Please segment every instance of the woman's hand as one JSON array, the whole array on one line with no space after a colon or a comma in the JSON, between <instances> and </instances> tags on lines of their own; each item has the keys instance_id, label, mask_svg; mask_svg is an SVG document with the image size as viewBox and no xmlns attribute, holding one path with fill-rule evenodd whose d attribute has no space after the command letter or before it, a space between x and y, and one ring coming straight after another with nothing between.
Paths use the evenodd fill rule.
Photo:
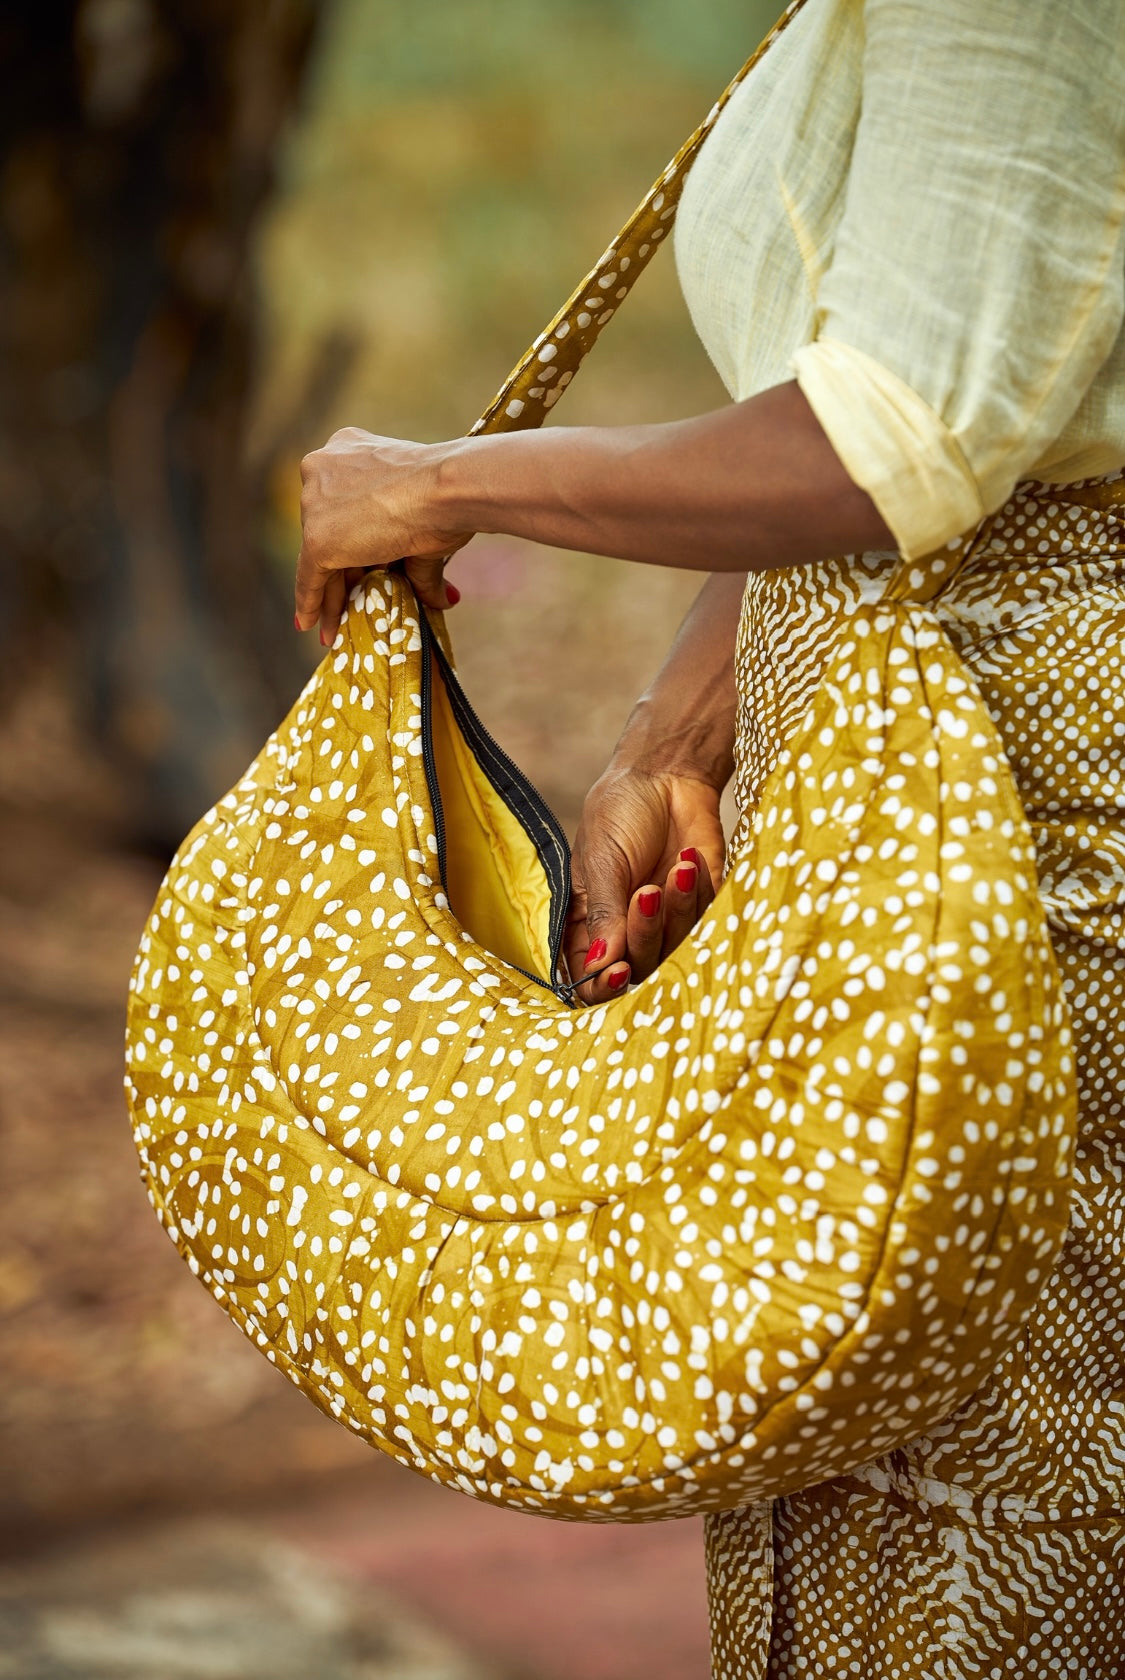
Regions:
<instances>
[{"instance_id":1,"label":"woman's hand","mask_svg":"<svg viewBox=\"0 0 1125 1680\"><path fill-rule=\"evenodd\" d=\"M320 619L324 633L334 635L346 595L345 573L402 560L427 605L443 609L450 601L440 575L443 561L477 532L501 533L556 547L727 576L890 546L896 541L869 495L852 481L795 380L706 415L658 425L622 427L550 427L543 431L515 430L424 446L346 428L304 460L303 541L297 576L297 625L305 629Z\"/></svg>"},{"instance_id":2,"label":"woman's hand","mask_svg":"<svg viewBox=\"0 0 1125 1680\"><path fill-rule=\"evenodd\" d=\"M295 624L305 630L320 622L322 643L333 642L349 590L366 570L404 560L407 574L425 605L444 610L459 597L442 578L445 560L468 541L474 532L442 530L435 524L436 475L445 447L384 438L352 427L334 433L325 445L302 460L302 546L297 564Z\"/></svg>"},{"instance_id":3,"label":"woman's hand","mask_svg":"<svg viewBox=\"0 0 1125 1680\"><path fill-rule=\"evenodd\" d=\"M571 899L564 947L571 980L578 980L587 968L598 975L578 992L583 1002L596 1003L620 994L630 979L641 980L686 936L712 900L722 876L725 847L719 812L720 792L706 779L611 764L586 797L573 853Z\"/></svg>"}]
</instances>

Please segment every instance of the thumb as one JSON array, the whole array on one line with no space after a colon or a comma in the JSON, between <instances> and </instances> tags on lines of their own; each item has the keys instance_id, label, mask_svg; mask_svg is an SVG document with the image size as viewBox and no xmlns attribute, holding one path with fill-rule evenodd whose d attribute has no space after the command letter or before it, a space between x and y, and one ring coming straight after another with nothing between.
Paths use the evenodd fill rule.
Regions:
<instances>
[{"instance_id":1,"label":"thumb","mask_svg":"<svg viewBox=\"0 0 1125 1680\"><path fill-rule=\"evenodd\" d=\"M632 883L629 861L621 847L605 836L584 848L581 871L581 892L584 903L588 967L599 969L623 957L626 951L628 906Z\"/></svg>"},{"instance_id":2,"label":"thumb","mask_svg":"<svg viewBox=\"0 0 1125 1680\"><path fill-rule=\"evenodd\" d=\"M451 592L444 578L445 557L423 559L408 557L405 562L405 571L419 598L426 607L445 611L460 595Z\"/></svg>"}]
</instances>

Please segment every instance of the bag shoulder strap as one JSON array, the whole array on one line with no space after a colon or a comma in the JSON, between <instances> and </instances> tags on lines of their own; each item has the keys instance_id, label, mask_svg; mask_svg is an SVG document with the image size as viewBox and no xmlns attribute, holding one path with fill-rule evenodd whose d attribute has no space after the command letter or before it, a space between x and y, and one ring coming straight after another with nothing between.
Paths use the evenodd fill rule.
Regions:
<instances>
[{"instance_id":1,"label":"bag shoulder strap","mask_svg":"<svg viewBox=\"0 0 1125 1680\"><path fill-rule=\"evenodd\" d=\"M537 428L556 402L662 242L671 227L688 170L728 100L805 4L805 0L793 0L720 97L706 117L668 164L614 240L560 310L511 371L496 396L472 428L470 435Z\"/></svg>"}]
</instances>

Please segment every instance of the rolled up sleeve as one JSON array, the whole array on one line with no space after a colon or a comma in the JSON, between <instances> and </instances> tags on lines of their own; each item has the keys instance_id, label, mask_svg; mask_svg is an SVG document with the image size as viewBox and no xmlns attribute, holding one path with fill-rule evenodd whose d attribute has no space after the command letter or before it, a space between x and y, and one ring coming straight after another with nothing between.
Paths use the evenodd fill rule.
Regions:
<instances>
[{"instance_id":1,"label":"rolled up sleeve","mask_svg":"<svg viewBox=\"0 0 1125 1680\"><path fill-rule=\"evenodd\" d=\"M1116 342L1125 314L1125 7L1115 0L947 0L866 0L862 101L840 227L816 296L815 337L792 358L796 379L852 479L871 495L905 556L918 557L953 539L1000 506L1061 434Z\"/></svg>"}]
</instances>

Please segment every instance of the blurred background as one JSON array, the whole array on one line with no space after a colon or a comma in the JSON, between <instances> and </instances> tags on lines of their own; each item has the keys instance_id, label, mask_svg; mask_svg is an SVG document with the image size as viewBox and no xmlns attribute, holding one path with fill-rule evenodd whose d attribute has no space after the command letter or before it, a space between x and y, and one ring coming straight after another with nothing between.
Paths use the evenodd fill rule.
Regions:
<instances>
[{"instance_id":1,"label":"blurred background","mask_svg":"<svg viewBox=\"0 0 1125 1680\"><path fill-rule=\"evenodd\" d=\"M641 1680L703 1680L708 1665L699 1523L583 1529L481 1508L385 1462L310 1407L232 1328L162 1237L140 1188L120 1090L124 992L139 931L171 850L240 771L290 704L318 653L291 630L300 456L343 423L420 439L462 433L773 19L772 0L7 0L0 18L0 1049L0 1675L23 1680L265 1680ZM573 830L581 805L700 579L483 537L450 570L465 596L449 622L465 685L486 722ZM653 421L707 410L725 397L686 320L670 254L655 263L555 414L558 423Z\"/></svg>"}]
</instances>

